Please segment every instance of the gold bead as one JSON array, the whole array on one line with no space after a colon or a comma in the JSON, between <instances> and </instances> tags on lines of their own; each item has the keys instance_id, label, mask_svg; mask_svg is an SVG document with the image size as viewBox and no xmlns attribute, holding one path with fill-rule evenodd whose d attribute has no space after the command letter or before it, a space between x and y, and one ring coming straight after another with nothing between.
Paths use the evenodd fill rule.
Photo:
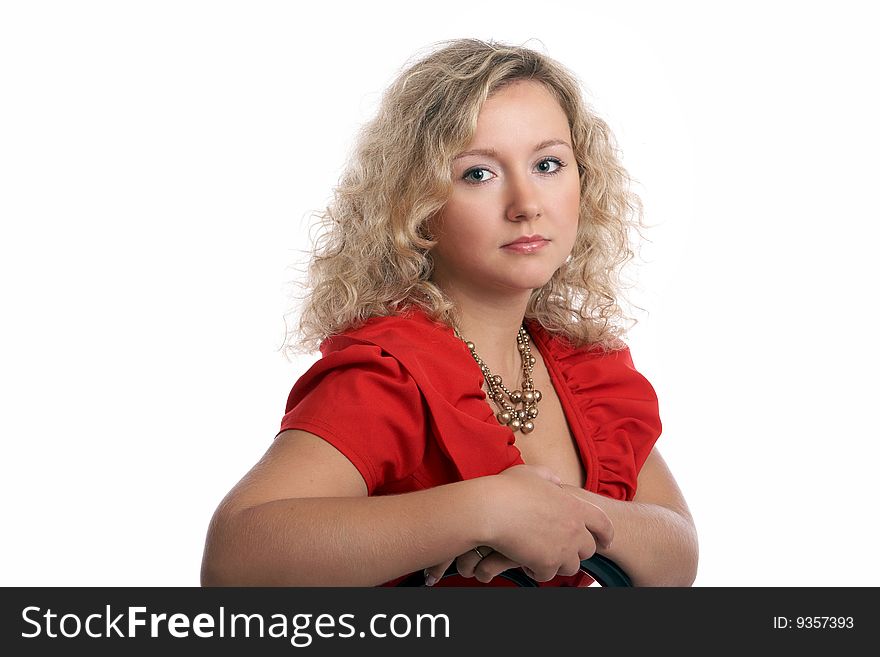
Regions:
<instances>
[{"instance_id":1,"label":"gold bead","mask_svg":"<svg viewBox=\"0 0 880 657\"><path fill-rule=\"evenodd\" d=\"M522 432L525 434L531 433L534 429L535 428L534 423L530 421L526 421L522 426Z\"/></svg>"},{"instance_id":2,"label":"gold bead","mask_svg":"<svg viewBox=\"0 0 880 657\"><path fill-rule=\"evenodd\" d=\"M527 402L533 402L535 396L533 391L531 390L526 390L528 391L523 392L522 398Z\"/></svg>"},{"instance_id":3,"label":"gold bead","mask_svg":"<svg viewBox=\"0 0 880 657\"><path fill-rule=\"evenodd\" d=\"M510 396L512 401L516 402L520 402L522 400L523 396L523 395L522 391L518 390L514 390L513 392Z\"/></svg>"},{"instance_id":4,"label":"gold bead","mask_svg":"<svg viewBox=\"0 0 880 657\"><path fill-rule=\"evenodd\" d=\"M505 411L497 414L497 418L500 424L505 425L509 424L512 418L510 412Z\"/></svg>"},{"instance_id":5,"label":"gold bead","mask_svg":"<svg viewBox=\"0 0 880 657\"><path fill-rule=\"evenodd\" d=\"M530 408L529 408L527 412L527 416L532 419L536 418L538 415L538 409L534 407Z\"/></svg>"},{"instance_id":6,"label":"gold bead","mask_svg":"<svg viewBox=\"0 0 880 657\"><path fill-rule=\"evenodd\" d=\"M467 341L466 344L467 348L471 351L473 351L475 350L475 346L473 342L469 341Z\"/></svg>"},{"instance_id":7,"label":"gold bead","mask_svg":"<svg viewBox=\"0 0 880 657\"><path fill-rule=\"evenodd\" d=\"M521 409L516 411L516 416L521 420L525 419L526 413L524 410Z\"/></svg>"},{"instance_id":8,"label":"gold bead","mask_svg":"<svg viewBox=\"0 0 880 657\"><path fill-rule=\"evenodd\" d=\"M527 351L529 348L527 344L522 342L518 344L518 350L521 352Z\"/></svg>"},{"instance_id":9,"label":"gold bead","mask_svg":"<svg viewBox=\"0 0 880 657\"><path fill-rule=\"evenodd\" d=\"M537 402L541 401L542 397L542 393L540 391L536 390L534 392L534 401Z\"/></svg>"},{"instance_id":10,"label":"gold bead","mask_svg":"<svg viewBox=\"0 0 880 657\"><path fill-rule=\"evenodd\" d=\"M499 376L501 375L494 375L493 378L494 383L497 384L501 384L502 382L502 378Z\"/></svg>"},{"instance_id":11,"label":"gold bead","mask_svg":"<svg viewBox=\"0 0 880 657\"><path fill-rule=\"evenodd\" d=\"M509 424L510 428L514 431L515 431L519 430L521 426L521 422L518 418L514 418Z\"/></svg>"},{"instance_id":12,"label":"gold bead","mask_svg":"<svg viewBox=\"0 0 880 657\"><path fill-rule=\"evenodd\" d=\"M535 365L536 361L536 359L534 356L530 356L529 358L529 362L531 365Z\"/></svg>"}]
</instances>

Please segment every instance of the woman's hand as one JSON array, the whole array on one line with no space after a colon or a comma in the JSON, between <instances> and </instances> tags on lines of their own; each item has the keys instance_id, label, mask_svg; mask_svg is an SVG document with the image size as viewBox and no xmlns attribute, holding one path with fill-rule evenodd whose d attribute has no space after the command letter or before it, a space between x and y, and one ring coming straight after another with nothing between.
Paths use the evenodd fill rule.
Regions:
<instances>
[{"instance_id":1,"label":"woman's hand","mask_svg":"<svg viewBox=\"0 0 880 657\"><path fill-rule=\"evenodd\" d=\"M472 549L453 560L451 560L424 570L426 585L431 586L440 579L452 563L456 563L458 574L466 578L474 578L483 583L489 583L503 572L513 568L522 567L525 574L535 580L535 575L529 568L515 562L488 546L483 545ZM559 575L572 575L576 573L568 573L558 572Z\"/></svg>"},{"instance_id":2,"label":"woman's hand","mask_svg":"<svg viewBox=\"0 0 880 657\"><path fill-rule=\"evenodd\" d=\"M559 477L548 468L542 466L516 465L494 476L498 512L494 515L488 545L476 546L483 558L473 549L455 558L458 572L465 577L473 577L482 582L488 582L505 570L521 566L527 575L539 582L548 581L559 575L575 575L579 570L581 560L592 557L598 547L609 548L613 537L613 525L604 511L579 495L576 488L563 485ZM453 560L425 569L426 584L431 585L442 576Z\"/></svg>"},{"instance_id":3,"label":"woman's hand","mask_svg":"<svg viewBox=\"0 0 880 657\"><path fill-rule=\"evenodd\" d=\"M459 575L468 578L475 577L479 582L488 583L503 571L522 566L486 545L476 547L461 555L456 558L424 570L426 585L431 586L442 577L451 564L455 562ZM532 574L528 569L524 569L527 575L532 576Z\"/></svg>"},{"instance_id":4,"label":"woman's hand","mask_svg":"<svg viewBox=\"0 0 880 657\"><path fill-rule=\"evenodd\" d=\"M593 557L598 547L608 548L613 538L613 525L605 511L587 500L566 490L558 476L543 466L518 465L507 469L494 477L499 489L492 499L498 500L499 513L490 518L498 521L490 528L490 540L486 543L512 561L521 565L532 578L539 582L548 581L558 575L572 575L578 572L581 560Z\"/></svg>"}]
</instances>

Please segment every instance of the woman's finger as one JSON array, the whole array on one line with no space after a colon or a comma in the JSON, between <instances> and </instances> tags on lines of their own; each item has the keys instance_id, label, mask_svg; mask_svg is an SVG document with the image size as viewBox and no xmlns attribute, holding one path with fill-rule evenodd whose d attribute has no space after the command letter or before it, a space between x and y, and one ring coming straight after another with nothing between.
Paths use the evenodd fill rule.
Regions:
<instances>
[{"instance_id":1,"label":"woman's finger","mask_svg":"<svg viewBox=\"0 0 880 657\"><path fill-rule=\"evenodd\" d=\"M424 573L426 586L433 586L445 573L448 568L452 564L453 560L449 560L443 563L438 564L429 568L425 569Z\"/></svg>"},{"instance_id":2,"label":"woman's finger","mask_svg":"<svg viewBox=\"0 0 880 657\"><path fill-rule=\"evenodd\" d=\"M510 569L519 567L520 565L498 552L493 552L477 564L474 570L474 575L477 580L483 583L488 583L503 572Z\"/></svg>"},{"instance_id":3,"label":"woman's finger","mask_svg":"<svg viewBox=\"0 0 880 657\"><path fill-rule=\"evenodd\" d=\"M460 575L467 578L474 577L476 568L480 562L496 552L490 547L486 546L478 546L456 558L456 565Z\"/></svg>"}]
</instances>

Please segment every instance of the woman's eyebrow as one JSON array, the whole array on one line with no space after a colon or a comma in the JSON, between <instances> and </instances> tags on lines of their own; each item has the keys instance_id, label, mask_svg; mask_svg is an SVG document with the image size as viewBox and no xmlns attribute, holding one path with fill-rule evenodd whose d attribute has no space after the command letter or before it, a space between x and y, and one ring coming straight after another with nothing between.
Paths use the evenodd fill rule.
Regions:
<instances>
[{"instance_id":1,"label":"woman's eyebrow","mask_svg":"<svg viewBox=\"0 0 880 657\"><path fill-rule=\"evenodd\" d=\"M455 156L454 160L456 160L468 156L479 155L496 158L498 154L496 150L490 148L488 149L474 149L463 152ZM560 139L549 139L538 144L532 151L535 152L554 145L561 145L571 149L570 145L567 141Z\"/></svg>"}]
</instances>

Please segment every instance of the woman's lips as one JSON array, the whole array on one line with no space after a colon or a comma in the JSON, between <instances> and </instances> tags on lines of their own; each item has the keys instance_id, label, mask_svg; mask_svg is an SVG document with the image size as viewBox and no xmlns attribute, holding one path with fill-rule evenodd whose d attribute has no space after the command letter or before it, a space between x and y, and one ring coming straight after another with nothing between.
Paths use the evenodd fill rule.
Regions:
<instances>
[{"instance_id":1,"label":"woman's lips","mask_svg":"<svg viewBox=\"0 0 880 657\"><path fill-rule=\"evenodd\" d=\"M549 240L538 240L530 242L523 242L505 245L502 249L521 254L528 254L536 252L546 246L549 242Z\"/></svg>"}]
</instances>

